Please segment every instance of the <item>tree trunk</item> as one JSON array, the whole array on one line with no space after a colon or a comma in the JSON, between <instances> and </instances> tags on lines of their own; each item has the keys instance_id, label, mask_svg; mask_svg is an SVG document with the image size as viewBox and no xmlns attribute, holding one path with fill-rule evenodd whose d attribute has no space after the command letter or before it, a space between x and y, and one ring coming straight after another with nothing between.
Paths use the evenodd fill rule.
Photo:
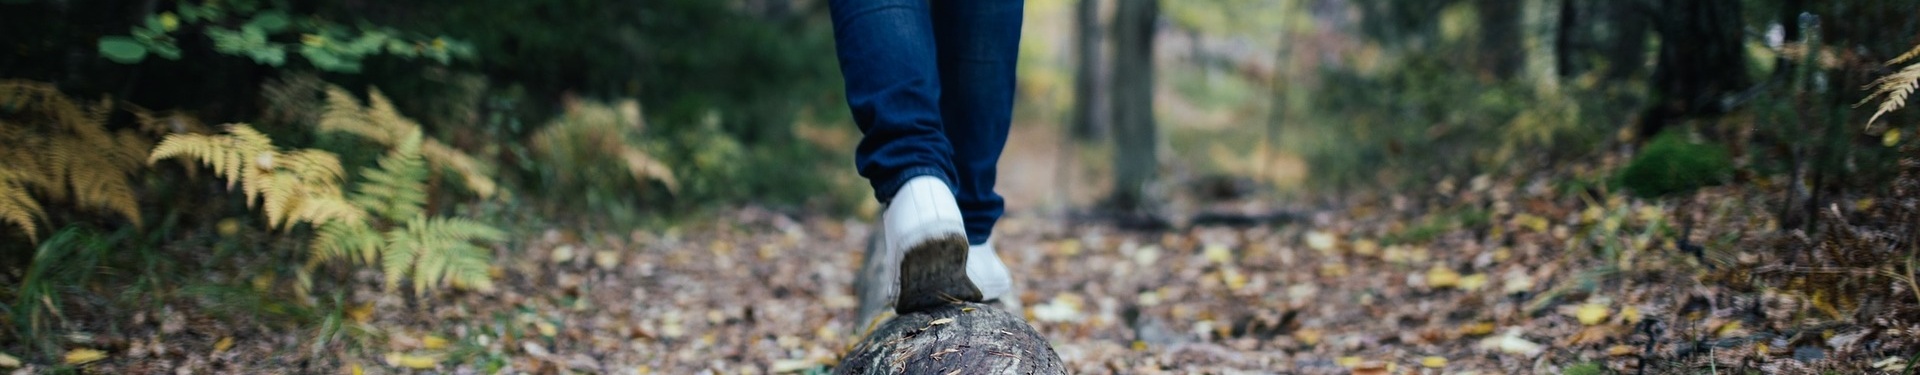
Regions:
<instances>
[{"instance_id":1,"label":"tree trunk","mask_svg":"<svg viewBox=\"0 0 1920 375\"><path fill-rule=\"evenodd\" d=\"M1563 80L1575 78L1584 70L1578 63L1574 51L1579 50L1578 32L1582 27L1582 15L1574 0L1561 0L1558 15L1558 21L1555 27L1555 39L1554 52L1556 71L1557 75Z\"/></svg>"},{"instance_id":2,"label":"tree trunk","mask_svg":"<svg viewBox=\"0 0 1920 375\"><path fill-rule=\"evenodd\" d=\"M1110 201L1116 210L1140 212L1147 199L1147 186L1154 177L1158 164L1158 136L1154 118L1153 99L1154 84L1153 65L1153 53L1159 7L1157 0L1120 0L1113 24L1115 43L1113 90L1111 95L1114 130L1114 159L1115 182Z\"/></svg>"},{"instance_id":3,"label":"tree trunk","mask_svg":"<svg viewBox=\"0 0 1920 375\"><path fill-rule=\"evenodd\" d=\"M896 317L878 328L854 349L834 370L835 374L860 374L865 375L888 374L1066 374L1063 363L1044 337L1035 331L1017 315L989 306L973 303L957 303Z\"/></svg>"},{"instance_id":4,"label":"tree trunk","mask_svg":"<svg viewBox=\"0 0 1920 375\"><path fill-rule=\"evenodd\" d=\"M1643 3L1638 1L1623 1L1605 1L1604 10L1611 26L1612 31L1607 39L1607 58L1608 64L1604 79L1613 82L1620 82L1638 75L1643 71L1646 60L1647 33L1649 29L1645 14L1641 13Z\"/></svg>"},{"instance_id":5,"label":"tree trunk","mask_svg":"<svg viewBox=\"0 0 1920 375\"><path fill-rule=\"evenodd\" d=\"M1105 66L1101 46L1102 34L1099 17L1100 0L1078 0L1075 16L1075 50L1078 57L1074 90L1073 135L1082 140L1094 140L1104 137L1107 130L1106 105L1108 101L1101 94L1106 92L1104 88Z\"/></svg>"},{"instance_id":6,"label":"tree trunk","mask_svg":"<svg viewBox=\"0 0 1920 375\"><path fill-rule=\"evenodd\" d=\"M1659 59L1652 80L1654 105L1644 117L1640 132L1644 139L1658 133L1668 122L1679 118L1724 113L1728 108L1721 108L1720 101L1732 93L1745 90L1749 85L1746 68L1740 1L1665 0L1659 3L1657 29L1661 38Z\"/></svg>"},{"instance_id":7,"label":"tree trunk","mask_svg":"<svg viewBox=\"0 0 1920 375\"><path fill-rule=\"evenodd\" d=\"M1478 15L1481 30L1479 50L1476 55L1481 73L1500 80L1512 79L1523 67L1526 57L1526 52L1521 42L1522 9L1523 3L1518 0L1479 0L1477 5Z\"/></svg>"}]
</instances>

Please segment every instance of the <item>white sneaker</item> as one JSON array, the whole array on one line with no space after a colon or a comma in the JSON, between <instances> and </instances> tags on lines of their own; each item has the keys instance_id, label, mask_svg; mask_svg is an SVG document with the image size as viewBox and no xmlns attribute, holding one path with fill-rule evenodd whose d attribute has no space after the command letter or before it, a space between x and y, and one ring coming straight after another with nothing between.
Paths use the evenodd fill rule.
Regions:
<instances>
[{"instance_id":1,"label":"white sneaker","mask_svg":"<svg viewBox=\"0 0 1920 375\"><path fill-rule=\"evenodd\" d=\"M869 327L889 301L899 313L916 311L957 301L982 301L981 292L968 277L968 251L963 219L951 191L943 181L932 177L916 177L904 184L884 210L876 234L867 251L865 263L856 281L860 302L856 327Z\"/></svg>"},{"instance_id":2,"label":"white sneaker","mask_svg":"<svg viewBox=\"0 0 1920 375\"><path fill-rule=\"evenodd\" d=\"M990 238L984 244L970 245L966 269L968 277L980 291L984 301L999 301L1004 304L1011 299L1012 283L1009 269L997 254Z\"/></svg>"}]
</instances>

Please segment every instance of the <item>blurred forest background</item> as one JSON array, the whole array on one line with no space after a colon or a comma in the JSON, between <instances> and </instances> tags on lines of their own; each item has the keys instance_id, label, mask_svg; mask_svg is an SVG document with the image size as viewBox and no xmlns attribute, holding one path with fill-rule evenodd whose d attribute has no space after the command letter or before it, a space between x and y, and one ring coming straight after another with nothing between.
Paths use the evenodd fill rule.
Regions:
<instances>
[{"instance_id":1,"label":"blurred forest background","mask_svg":"<svg viewBox=\"0 0 1920 375\"><path fill-rule=\"evenodd\" d=\"M1464 372L1623 373L1719 370L1847 373L1904 370L1920 355L1920 153L1909 136L1920 116L1901 110L1920 79L1920 3L1891 0L1027 0L1013 140L1001 165L1010 215L998 240L1021 282L1023 310L1077 372L1236 371L1312 373ZM0 0L0 371L116 373L289 372L828 372L852 342L848 285L877 204L850 165L858 133L847 114L824 0L494 1Z\"/></svg>"}]
</instances>

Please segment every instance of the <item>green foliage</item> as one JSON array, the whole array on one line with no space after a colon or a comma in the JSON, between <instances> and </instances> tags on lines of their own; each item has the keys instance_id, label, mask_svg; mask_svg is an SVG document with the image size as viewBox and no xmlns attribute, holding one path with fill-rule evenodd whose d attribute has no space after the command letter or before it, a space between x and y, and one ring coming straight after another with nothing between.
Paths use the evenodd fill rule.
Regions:
<instances>
[{"instance_id":1,"label":"green foliage","mask_svg":"<svg viewBox=\"0 0 1920 375\"><path fill-rule=\"evenodd\" d=\"M84 289L106 258L113 253L126 233L102 234L84 228L70 227L56 232L33 249L33 256L17 286L0 287L0 293L11 293L0 304L13 337L19 337L49 355L58 349L54 336L68 319L61 309L66 304L63 297Z\"/></svg>"},{"instance_id":2,"label":"green foliage","mask_svg":"<svg viewBox=\"0 0 1920 375\"><path fill-rule=\"evenodd\" d=\"M531 138L529 144L541 173L553 187L549 191L565 196L581 196L590 201L605 201L642 194L656 182L668 192L677 191L679 184L673 169L647 152L656 147L647 143L642 135L646 127L637 102L628 100L613 106L590 102L574 102L562 116L553 120Z\"/></svg>"},{"instance_id":3,"label":"green foliage","mask_svg":"<svg viewBox=\"0 0 1920 375\"><path fill-rule=\"evenodd\" d=\"M425 146L436 143L423 139L419 126L399 115L379 92L372 93L371 106L363 106L342 89L328 88L329 104L320 117L320 131L355 134L388 148L375 167L364 170L351 195L345 195L344 170L335 154L321 150L280 151L267 136L243 124L229 125L229 134L216 136L184 134L171 135L150 155L149 162L179 156L193 157L214 167L217 174L241 186L251 204L258 196L271 225L286 228L305 221L319 227L311 245L310 266L338 260L369 264L378 262L386 275L386 286L390 291L406 279L411 279L416 294L441 285L483 289L492 288L488 270L492 253L475 243L504 241L505 233L481 223L462 219L428 217L426 209L430 154ZM477 174L469 157L449 147L437 152L442 165L465 174Z\"/></svg>"},{"instance_id":4,"label":"green foliage","mask_svg":"<svg viewBox=\"0 0 1920 375\"><path fill-rule=\"evenodd\" d=\"M1718 144L1688 141L1686 135L1676 132L1667 132L1657 137L1644 148L1616 177L1617 184L1628 189L1638 196L1649 198L1689 192L1702 187L1716 185L1730 181L1733 173L1733 166L1727 150Z\"/></svg>"},{"instance_id":5,"label":"green foliage","mask_svg":"<svg viewBox=\"0 0 1920 375\"><path fill-rule=\"evenodd\" d=\"M329 72L356 73L362 69L362 59L382 55L408 59L425 59L447 65L456 59L471 59L474 55L473 47L466 43L441 37L414 36L389 28L366 25L350 26L317 17L292 15L288 4L281 1L270 1L263 5L259 0L209 1L198 3L183 1L175 10L149 15L142 24L133 28L128 36L109 36L98 39L98 50L102 56L121 64L140 64L150 53L169 60L181 59L180 40L191 30L197 30L212 42L214 51L226 55L246 57L261 65L280 67L286 64L288 53L297 53L316 69Z\"/></svg>"},{"instance_id":6,"label":"green foliage","mask_svg":"<svg viewBox=\"0 0 1920 375\"><path fill-rule=\"evenodd\" d=\"M1572 365L1566 368L1563 373L1567 375L1604 375L1610 373L1601 366L1601 364L1594 362L1584 362Z\"/></svg>"}]
</instances>

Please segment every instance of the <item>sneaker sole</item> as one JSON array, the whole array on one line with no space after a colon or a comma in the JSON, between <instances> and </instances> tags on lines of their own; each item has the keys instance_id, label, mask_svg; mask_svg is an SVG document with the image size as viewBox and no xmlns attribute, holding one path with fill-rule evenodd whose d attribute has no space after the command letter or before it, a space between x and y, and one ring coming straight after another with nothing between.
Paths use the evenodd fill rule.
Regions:
<instances>
[{"instance_id":1,"label":"sneaker sole","mask_svg":"<svg viewBox=\"0 0 1920 375\"><path fill-rule=\"evenodd\" d=\"M912 247L907 251L900 264L900 288L895 305L895 312L903 314L960 301L979 302L982 298L981 293L967 276L966 265L969 245L964 235L944 235L931 238Z\"/></svg>"}]
</instances>

